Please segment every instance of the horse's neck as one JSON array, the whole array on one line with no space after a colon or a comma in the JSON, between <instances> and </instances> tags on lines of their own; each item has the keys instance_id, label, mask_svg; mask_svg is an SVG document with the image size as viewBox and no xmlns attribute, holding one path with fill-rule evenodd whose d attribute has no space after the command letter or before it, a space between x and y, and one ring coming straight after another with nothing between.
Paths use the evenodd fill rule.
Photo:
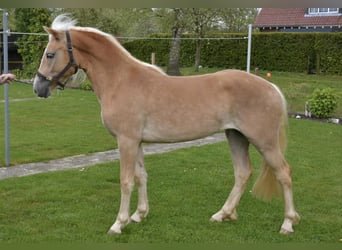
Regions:
<instances>
[{"instance_id":1,"label":"horse's neck","mask_svg":"<svg viewBox=\"0 0 342 250\"><path fill-rule=\"evenodd\" d=\"M79 32L77 40L75 40L79 43L74 45L78 47L78 55L80 67L85 70L95 92L100 100L104 92L108 92L109 89L115 89L115 85L108 88L106 85L113 85L121 83L120 79L122 79L124 72L128 72L126 68L133 64L134 66L134 60L121 48L119 44L113 43L108 39L98 34L89 32L88 34L81 32Z\"/></svg>"}]
</instances>

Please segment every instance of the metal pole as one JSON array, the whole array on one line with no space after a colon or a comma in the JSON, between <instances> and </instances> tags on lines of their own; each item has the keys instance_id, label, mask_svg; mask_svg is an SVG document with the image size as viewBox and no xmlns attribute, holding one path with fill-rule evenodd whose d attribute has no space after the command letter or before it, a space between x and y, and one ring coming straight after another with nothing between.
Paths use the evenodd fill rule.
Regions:
<instances>
[{"instance_id":1,"label":"metal pole","mask_svg":"<svg viewBox=\"0 0 342 250\"><path fill-rule=\"evenodd\" d=\"M251 48L252 32L252 24L249 24L248 27L248 44L247 59L247 72L250 73L250 68L251 52Z\"/></svg>"},{"instance_id":2,"label":"metal pole","mask_svg":"<svg viewBox=\"0 0 342 250\"><path fill-rule=\"evenodd\" d=\"M10 145L9 126L9 99L8 95L9 85L8 83L5 83L4 88L5 108L5 165L8 166L10 165ZM3 9L3 48L4 68L4 73L8 73L8 32L7 21L8 11L7 13L5 9Z\"/></svg>"}]
</instances>

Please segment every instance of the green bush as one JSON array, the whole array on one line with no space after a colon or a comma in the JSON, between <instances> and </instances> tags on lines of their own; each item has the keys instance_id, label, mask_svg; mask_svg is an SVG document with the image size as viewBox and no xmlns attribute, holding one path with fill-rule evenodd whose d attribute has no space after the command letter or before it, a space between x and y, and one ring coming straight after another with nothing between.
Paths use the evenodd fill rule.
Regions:
<instances>
[{"instance_id":1,"label":"green bush","mask_svg":"<svg viewBox=\"0 0 342 250\"><path fill-rule=\"evenodd\" d=\"M328 118L333 112L337 107L337 97L332 88L327 88L323 89L315 89L309 99L309 107L311 112L315 117L322 118Z\"/></svg>"},{"instance_id":2,"label":"green bush","mask_svg":"<svg viewBox=\"0 0 342 250\"><path fill-rule=\"evenodd\" d=\"M85 81L79 84L79 87L80 89L89 91L92 90L92 86L89 80L88 80L86 81Z\"/></svg>"},{"instance_id":3,"label":"green bush","mask_svg":"<svg viewBox=\"0 0 342 250\"><path fill-rule=\"evenodd\" d=\"M18 48L18 53L21 55L23 63L23 77L27 78L31 78L39 67L46 43L49 37L45 35L30 35L26 34L21 36L17 39L16 44ZM50 22L50 14L49 9L45 8L15 8L15 27L18 31L28 33L45 33L43 29L43 25Z\"/></svg>"}]
</instances>

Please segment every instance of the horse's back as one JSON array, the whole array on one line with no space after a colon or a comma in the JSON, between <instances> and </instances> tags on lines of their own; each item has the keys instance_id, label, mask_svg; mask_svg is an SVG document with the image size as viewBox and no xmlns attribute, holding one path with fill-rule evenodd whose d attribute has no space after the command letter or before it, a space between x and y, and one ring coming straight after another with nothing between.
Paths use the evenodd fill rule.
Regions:
<instances>
[{"instance_id":1,"label":"horse's back","mask_svg":"<svg viewBox=\"0 0 342 250\"><path fill-rule=\"evenodd\" d=\"M203 102L207 102L210 108L215 109L215 108L224 107L226 112L235 113L246 115L252 112L260 114L272 112L279 114L283 112L285 99L280 91L275 85L260 77L240 70L230 70L224 70L214 73L191 77L186 77L178 79L178 85L176 88L176 95L185 96L189 95L190 92L192 97L190 101L199 99Z\"/></svg>"}]
</instances>

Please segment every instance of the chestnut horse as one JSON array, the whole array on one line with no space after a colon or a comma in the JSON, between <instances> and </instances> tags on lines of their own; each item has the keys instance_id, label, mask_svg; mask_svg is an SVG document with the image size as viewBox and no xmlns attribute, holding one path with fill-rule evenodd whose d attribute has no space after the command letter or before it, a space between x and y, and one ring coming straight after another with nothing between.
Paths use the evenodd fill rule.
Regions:
<instances>
[{"instance_id":1,"label":"chestnut horse","mask_svg":"<svg viewBox=\"0 0 342 250\"><path fill-rule=\"evenodd\" d=\"M139 222L148 214L149 208L147 194L147 176L144 164L142 142L176 142L196 139L224 130L229 142L235 174L235 183L229 196L221 209L211 217L211 221L237 220L236 209L252 172L249 156L249 143L253 144L263 157L263 169L253 188L253 192L258 198L269 199L280 189L284 198L285 208L285 217L279 233L285 234L293 232L293 225L299 222L299 216L295 210L292 191L291 170L284 157L286 142L287 110L284 97L276 86L257 76L238 70L226 70L211 74L197 76L177 77L168 76L158 68L134 58L110 35L93 28L77 27L74 20L65 15L60 15L53 22L51 28L44 27L49 34L49 40L34 81L34 92L40 97L47 98L55 87L63 88L68 78L77 72L78 68L85 70L100 103L103 123L110 133L117 138L120 154L121 205L115 223L109 228L109 233L119 233L130 221ZM138 189L138 209L129 217L131 192L136 182Z\"/></svg>"}]
</instances>

